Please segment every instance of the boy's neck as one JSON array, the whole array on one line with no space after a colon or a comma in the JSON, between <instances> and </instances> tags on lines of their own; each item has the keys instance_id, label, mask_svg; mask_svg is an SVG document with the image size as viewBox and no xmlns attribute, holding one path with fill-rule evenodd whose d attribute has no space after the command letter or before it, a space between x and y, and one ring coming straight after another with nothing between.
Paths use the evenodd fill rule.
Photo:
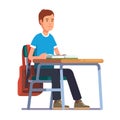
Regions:
<instances>
[{"instance_id":1,"label":"boy's neck","mask_svg":"<svg viewBox=\"0 0 120 120\"><path fill-rule=\"evenodd\" d=\"M46 36L50 35L49 34L49 32L47 31L43 31L43 34Z\"/></svg>"}]
</instances>

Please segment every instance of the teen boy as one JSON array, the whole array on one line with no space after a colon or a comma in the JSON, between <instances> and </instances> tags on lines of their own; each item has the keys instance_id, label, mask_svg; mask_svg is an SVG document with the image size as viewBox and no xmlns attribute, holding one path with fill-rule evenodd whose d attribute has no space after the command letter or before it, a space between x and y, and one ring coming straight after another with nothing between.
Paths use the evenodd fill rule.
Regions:
<instances>
[{"instance_id":1,"label":"teen boy","mask_svg":"<svg viewBox=\"0 0 120 120\"><path fill-rule=\"evenodd\" d=\"M54 54L60 55L60 53L54 38L49 32L49 31L53 29L54 23L54 15L53 11L46 9L42 9L44 10L41 10L38 17L39 23L41 26L43 30L42 33L37 34L33 39L31 43L31 49L29 54L29 58L32 62L33 59L46 59L47 54ZM89 106L84 104L81 99L82 98L75 78L73 73L72 70L68 69L63 69L63 75L66 76L70 89L72 96L75 101L74 104L74 108L77 109L89 109ZM59 88L60 86L60 71L59 69L55 69L54 66L42 66L40 74L42 76L51 76L52 78L52 88ZM54 103L53 107L58 109L62 107L60 92L53 92L53 97ZM35 66L36 69L37 65L37 63ZM70 106L66 106L64 107L68 107Z\"/></svg>"}]
</instances>

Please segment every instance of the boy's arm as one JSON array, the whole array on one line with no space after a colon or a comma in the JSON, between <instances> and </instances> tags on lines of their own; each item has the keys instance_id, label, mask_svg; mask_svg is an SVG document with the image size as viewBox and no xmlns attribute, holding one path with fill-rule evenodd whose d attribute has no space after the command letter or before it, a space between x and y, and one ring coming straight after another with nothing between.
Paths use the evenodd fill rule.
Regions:
<instances>
[{"instance_id":1,"label":"boy's arm","mask_svg":"<svg viewBox=\"0 0 120 120\"><path fill-rule=\"evenodd\" d=\"M45 53L44 53L39 56L33 56L34 50L36 48L31 47L28 57L32 62L34 58L35 59L46 59L47 54Z\"/></svg>"},{"instance_id":2,"label":"boy's arm","mask_svg":"<svg viewBox=\"0 0 120 120\"><path fill-rule=\"evenodd\" d=\"M56 48L55 46L54 51L56 55L60 55L60 52L57 46Z\"/></svg>"}]
</instances>

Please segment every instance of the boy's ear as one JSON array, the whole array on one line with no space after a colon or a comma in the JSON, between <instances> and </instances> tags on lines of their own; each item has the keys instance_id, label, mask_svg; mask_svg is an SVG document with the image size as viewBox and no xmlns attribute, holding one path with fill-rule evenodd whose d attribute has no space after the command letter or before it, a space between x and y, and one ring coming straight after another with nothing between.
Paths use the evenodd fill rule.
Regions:
<instances>
[{"instance_id":1,"label":"boy's ear","mask_svg":"<svg viewBox=\"0 0 120 120\"><path fill-rule=\"evenodd\" d=\"M39 22L40 24L41 25L43 21L42 22L42 18Z\"/></svg>"}]
</instances>

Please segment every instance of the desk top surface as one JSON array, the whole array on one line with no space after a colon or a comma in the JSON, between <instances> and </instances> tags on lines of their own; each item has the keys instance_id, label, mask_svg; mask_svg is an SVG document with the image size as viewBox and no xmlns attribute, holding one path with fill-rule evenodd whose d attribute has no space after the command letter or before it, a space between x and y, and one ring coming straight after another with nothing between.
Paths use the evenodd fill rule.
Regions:
<instances>
[{"instance_id":1,"label":"desk top surface","mask_svg":"<svg viewBox=\"0 0 120 120\"><path fill-rule=\"evenodd\" d=\"M92 63L90 64L95 63L103 63L104 60L102 59L79 59L81 58L77 59L71 59L63 58L61 59L34 59L33 62L36 63L61 63L65 64L69 63L67 64L77 63L75 64L79 63L77 64L82 63L80 64L88 63Z\"/></svg>"}]
</instances>

